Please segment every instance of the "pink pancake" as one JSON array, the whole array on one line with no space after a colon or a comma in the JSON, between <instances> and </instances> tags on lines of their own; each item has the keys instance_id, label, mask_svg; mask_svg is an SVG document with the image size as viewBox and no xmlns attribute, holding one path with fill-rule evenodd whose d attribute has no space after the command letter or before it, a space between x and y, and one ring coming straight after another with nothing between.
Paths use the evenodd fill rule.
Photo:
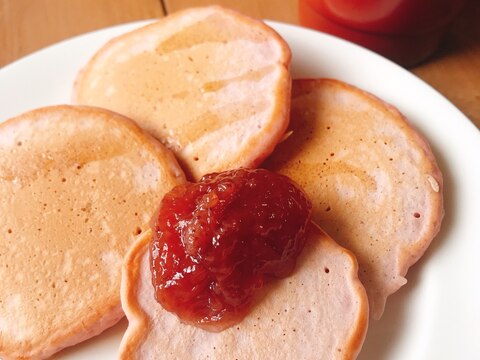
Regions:
<instances>
[{"instance_id":1,"label":"pink pancake","mask_svg":"<svg viewBox=\"0 0 480 360\"><path fill-rule=\"evenodd\" d=\"M187 173L197 180L206 173L241 167L254 167L266 158L283 135L288 123L291 81L288 70L291 55L287 44L276 32L262 22L233 11L216 6L190 9L172 14L152 24L114 39L101 48L80 73L76 81L73 99L74 103L103 107L128 116L166 145L174 152Z\"/></svg>"},{"instance_id":2,"label":"pink pancake","mask_svg":"<svg viewBox=\"0 0 480 360\"><path fill-rule=\"evenodd\" d=\"M265 163L265 167L284 174L297 181L304 189L314 204L313 219L341 245L350 250L356 255L359 265L359 276L367 291L372 316L376 319L380 318L384 310L386 298L407 282L405 276L409 267L421 257L439 230L443 215L442 176L428 144L396 109L368 93L339 81L323 79L319 80L294 80L293 87L290 136L278 146L272 155Z\"/></svg>"},{"instance_id":3,"label":"pink pancake","mask_svg":"<svg viewBox=\"0 0 480 360\"><path fill-rule=\"evenodd\" d=\"M264 297L240 323L221 332L209 332L181 322L175 315L164 310L155 300L150 271L148 246L152 234L146 233L141 236L128 255L123 268L122 287L122 305L130 322L120 348L120 359L239 359L354 359L360 350L366 333L368 320L368 303L364 289L357 277L357 266L355 258L347 251L339 246L317 227L312 226L306 246L298 260L296 269L290 277L270 283Z\"/></svg>"},{"instance_id":4,"label":"pink pancake","mask_svg":"<svg viewBox=\"0 0 480 360\"><path fill-rule=\"evenodd\" d=\"M113 325L124 316L120 303L121 267L124 257L137 235L148 228L148 222L156 210L162 196L174 186L184 181L184 175L172 153L128 119L109 111L85 107L59 106L34 110L2 123L0 129L0 359L43 359L62 349L94 336Z\"/></svg>"}]
</instances>

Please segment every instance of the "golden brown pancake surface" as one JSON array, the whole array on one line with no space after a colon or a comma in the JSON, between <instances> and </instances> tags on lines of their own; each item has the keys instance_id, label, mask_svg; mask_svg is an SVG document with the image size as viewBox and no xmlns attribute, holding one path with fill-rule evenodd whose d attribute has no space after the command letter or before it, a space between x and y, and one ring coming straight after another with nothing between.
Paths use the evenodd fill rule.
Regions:
<instances>
[{"instance_id":1,"label":"golden brown pancake surface","mask_svg":"<svg viewBox=\"0 0 480 360\"><path fill-rule=\"evenodd\" d=\"M282 173L297 181L310 197L314 206L312 218L341 245L352 251L357 257L359 264L359 276L366 288L370 304L370 312L374 318L379 318L383 312L387 296L398 290L406 281L405 276L409 267L420 258L438 231L443 216L442 177L428 144L411 126L397 110L368 93L336 80L294 80L290 128L292 134L279 145L265 164L268 169Z\"/></svg>"},{"instance_id":2,"label":"golden brown pancake surface","mask_svg":"<svg viewBox=\"0 0 480 360\"><path fill-rule=\"evenodd\" d=\"M172 153L139 128L130 120L108 111L85 107L58 106L45 108L26 113L0 125L0 277L1 281L0 302L0 359L30 358L38 359L44 358L61 349L96 335L119 320L123 315L120 305L120 269L124 256L136 235L145 229L163 194L184 180L184 176Z\"/></svg>"},{"instance_id":3,"label":"golden brown pancake surface","mask_svg":"<svg viewBox=\"0 0 480 360\"><path fill-rule=\"evenodd\" d=\"M196 179L207 173L245 166L256 166L270 153L281 138L288 123L291 81L288 69L290 62L290 50L282 38L262 22L217 6L190 9L173 14L145 27L113 39L97 53L80 73L76 81L73 98L75 103L104 107L128 116L173 150L188 173Z\"/></svg>"}]
</instances>

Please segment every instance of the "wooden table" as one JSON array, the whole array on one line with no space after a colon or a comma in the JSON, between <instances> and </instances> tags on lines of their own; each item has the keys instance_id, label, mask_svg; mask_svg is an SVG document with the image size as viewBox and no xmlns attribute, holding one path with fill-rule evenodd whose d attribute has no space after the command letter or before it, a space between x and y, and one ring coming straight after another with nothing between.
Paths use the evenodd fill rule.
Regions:
<instances>
[{"instance_id":1,"label":"wooden table","mask_svg":"<svg viewBox=\"0 0 480 360\"><path fill-rule=\"evenodd\" d=\"M298 24L297 0L160 0L0 0L0 67L47 45L72 36L111 25L143 19L156 18L189 6L215 3L232 7L252 16ZM441 47L434 56L422 64L410 69L414 73L443 94L480 128L480 20L480 0L471 0L453 26Z\"/></svg>"}]
</instances>

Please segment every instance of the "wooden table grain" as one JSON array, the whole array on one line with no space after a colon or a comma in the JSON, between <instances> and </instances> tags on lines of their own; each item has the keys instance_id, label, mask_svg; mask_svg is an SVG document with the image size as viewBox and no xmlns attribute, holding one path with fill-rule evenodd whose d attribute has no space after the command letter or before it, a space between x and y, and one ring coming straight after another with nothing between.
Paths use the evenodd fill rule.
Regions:
<instances>
[{"instance_id":1,"label":"wooden table grain","mask_svg":"<svg viewBox=\"0 0 480 360\"><path fill-rule=\"evenodd\" d=\"M69 37L108 26L131 21L161 17L167 14L187 7L211 4L219 4L239 10L248 15L295 24L298 24L297 0L129 0L0 0L0 67L43 47ZM480 128L480 20L480 0L471 0L454 24L442 45L435 55L420 65L409 69L445 96Z\"/></svg>"}]
</instances>

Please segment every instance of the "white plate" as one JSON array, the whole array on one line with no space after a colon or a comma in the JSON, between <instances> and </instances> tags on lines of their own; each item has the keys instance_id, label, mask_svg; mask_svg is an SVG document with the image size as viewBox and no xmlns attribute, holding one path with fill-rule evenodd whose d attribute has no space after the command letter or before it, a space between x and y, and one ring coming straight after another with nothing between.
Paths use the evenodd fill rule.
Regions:
<instances>
[{"instance_id":1,"label":"white plate","mask_svg":"<svg viewBox=\"0 0 480 360\"><path fill-rule=\"evenodd\" d=\"M444 175L446 216L441 231L421 261L411 269L407 277L410 282L388 300L385 314L379 322L372 322L360 358L364 360L377 359L478 359L480 355L480 280L480 236L477 227L480 217L480 132L464 115L433 89L404 69L367 50L330 36L297 27L276 23L270 23L290 44L293 54L293 77L329 77L338 78L367 90L398 107L429 140ZM63 42L40 51L0 70L0 119L4 120L27 110L42 106L69 102L71 89L76 73L99 47L112 37L137 27L144 23L135 23L98 31ZM101 336L61 352L55 359L116 359L116 351L126 324L125 320Z\"/></svg>"}]
</instances>

